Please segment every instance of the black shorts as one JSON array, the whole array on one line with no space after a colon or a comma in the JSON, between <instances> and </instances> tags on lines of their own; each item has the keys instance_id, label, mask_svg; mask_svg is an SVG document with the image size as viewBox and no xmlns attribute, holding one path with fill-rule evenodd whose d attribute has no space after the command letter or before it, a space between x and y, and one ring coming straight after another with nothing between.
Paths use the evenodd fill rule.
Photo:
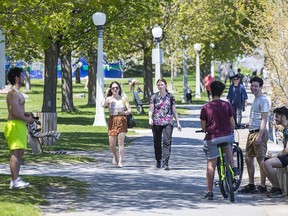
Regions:
<instances>
[{"instance_id":1,"label":"black shorts","mask_svg":"<svg viewBox=\"0 0 288 216\"><path fill-rule=\"evenodd\" d=\"M288 154L284 155L278 155L277 157L281 162L284 168L285 167L288 165Z\"/></svg>"}]
</instances>

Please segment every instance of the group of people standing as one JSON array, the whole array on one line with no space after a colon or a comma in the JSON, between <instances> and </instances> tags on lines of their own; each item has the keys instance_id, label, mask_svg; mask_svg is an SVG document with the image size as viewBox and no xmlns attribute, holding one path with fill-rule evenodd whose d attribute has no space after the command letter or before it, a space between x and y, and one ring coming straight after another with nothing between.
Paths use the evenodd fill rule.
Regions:
<instances>
[{"instance_id":1,"label":"group of people standing","mask_svg":"<svg viewBox=\"0 0 288 216\"><path fill-rule=\"evenodd\" d=\"M255 97L250 111L249 130L246 146L246 154L245 158L250 183L239 190L240 193L254 193L255 191L266 194L267 190L265 183L266 175L273 185L267 196L274 197L282 196L282 192L279 186L274 168L277 167L284 167L288 165L288 110L285 106L274 110L276 123L284 127L284 146L283 155L273 158L265 159L267 150L268 132L266 127L270 108L268 100L262 93L263 80L258 77L253 77L250 81L250 86L251 92ZM227 143L223 150L226 154L235 174L239 174L239 170L235 168L232 154L231 145L233 142L233 132L236 124L241 125L241 113L247 103L247 92L243 90L240 78L237 74L233 76L233 84L231 84L227 97L228 101L221 100L221 97L225 89L225 84L218 80L210 82L211 100L207 104L203 105L200 115L201 127L205 132L205 136L203 149L206 155L207 161L206 177L207 193L205 197L209 200L213 200L213 184L218 155L220 154L216 144L223 143ZM5 126L4 134L11 152L10 164L11 176L10 189L29 187L29 183L23 181L19 176L20 165L24 150L27 146L26 131L26 125L34 122L33 115L25 113L24 107L25 99L19 90L24 84L23 72L21 68L11 68L8 73L8 79L12 86L7 95L8 116L8 120ZM151 96L150 101L149 118L148 122L152 129L156 166L165 170L170 170L169 162L171 150L173 127L173 117L176 121L178 131L182 130L177 112L174 95L167 90L167 81L161 77L156 83L158 91ZM117 81L113 81L109 86L101 104L102 108L108 106L109 112L108 134L110 148L113 154L112 163L121 168L124 166L124 141L127 131L127 115L131 114L131 107L127 99L123 94L121 86ZM257 188L254 183L255 168L254 163L255 158L260 166L260 173L261 179L260 184ZM117 153L117 141L119 153Z\"/></svg>"},{"instance_id":2,"label":"group of people standing","mask_svg":"<svg viewBox=\"0 0 288 216\"><path fill-rule=\"evenodd\" d=\"M247 139L245 160L247 167L249 183L238 191L240 193L267 193L268 197L279 197L283 196L282 191L279 186L275 169L276 168L286 167L288 164L288 124L287 120L288 114L288 110L286 107L276 108L274 111L276 124L281 124L284 128L284 149L282 155L272 158L266 158L268 137L267 125L270 108L269 101L262 93L263 81L261 78L256 76L250 80L250 86L251 92L255 97L251 106L249 122L249 133ZM233 78L233 84L231 84L227 97L229 102L220 99L226 85L219 81L212 82L210 86L211 90L212 100L202 107L200 116L201 126L206 134L204 141L204 150L206 154L207 162L206 180L207 184L207 193L205 197L209 200L213 200L213 183L217 158L219 155L217 144L233 141L230 136L235 128L235 122L241 124L242 112L247 104L247 93L240 83L240 77L236 74ZM254 160L256 160L260 168L260 184L256 187L254 180L255 170ZM231 146L227 145L223 150L227 155L229 161L234 168L231 150ZM267 191L266 180L266 176L271 181L272 187L269 192ZM235 175L239 174L237 169L233 169Z\"/></svg>"}]
</instances>

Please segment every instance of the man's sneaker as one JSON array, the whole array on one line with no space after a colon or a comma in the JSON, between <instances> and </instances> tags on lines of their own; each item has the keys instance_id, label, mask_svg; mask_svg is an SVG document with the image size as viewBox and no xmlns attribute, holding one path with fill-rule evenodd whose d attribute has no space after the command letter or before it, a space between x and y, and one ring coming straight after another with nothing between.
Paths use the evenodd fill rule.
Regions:
<instances>
[{"instance_id":1,"label":"man's sneaker","mask_svg":"<svg viewBox=\"0 0 288 216\"><path fill-rule=\"evenodd\" d=\"M15 180L11 180L10 183L10 189L16 189L25 188L29 186L29 183L24 181L19 177Z\"/></svg>"},{"instance_id":2,"label":"man's sneaker","mask_svg":"<svg viewBox=\"0 0 288 216\"><path fill-rule=\"evenodd\" d=\"M170 170L170 169L169 165L163 165L163 169L166 170Z\"/></svg>"},{"instance_id":3,"label":"man's sneaker","mask_svg":"<svg viewBox=\"0 0 288 216\"><path fill-rule=\"evenodd\" d=\"M161 168L161 160L157 160L156 164L156 168Z\"/></svg>"},{"instance_id":4,"label":"man's sneaker","mask_svg":"<svg viewBox=\"0 0 288 216\"><path fill-rule=\"evenodd\" d=\"M272 187L267 196L271 198L276 198L285 196L282 194L282 190L280 188Z\"/></svg>"},{"instance_id":5,"label":"man's sneaker","mask_svg":"<svg viewBox=\"0 0 288 216\"><path fill-rule=\"evenodd\" d=\"M264 186L258 185L257 188L257 192L260 193L267 193L267 186L266 185Z\"/></svg>"},{"instance_id":6,"label":"man's sneaker","mask_svg":"<svg viewBox=\"0 0 288 216\"><path fill-rule=\"evenodd\" d=\"M254 184L249 184L245 186L239 190L237 191L240 193L255 193L256 192L256 188Z\"/></svg>"},{"instance_id":7,"label":"man's sneaker","mask_svg":"<svg viewBox=\"0 0 288 216\"><path fill-rule=\"evenodd\" d=\"M208 200L213 200L213 195L214 197L213 192L208 192L205 196L204 198Z\"/></svg>"},{"instance_id":8,"label":"man's sneaker","mask_svg":"<svg viewBox=\"0 0 288 216\"><path fill-rule=\"evenodd\" d=\"M240 171L237 167L233 167L232 169L234 173L234 176L240 175Z\"/></svg>"}]
</instances>

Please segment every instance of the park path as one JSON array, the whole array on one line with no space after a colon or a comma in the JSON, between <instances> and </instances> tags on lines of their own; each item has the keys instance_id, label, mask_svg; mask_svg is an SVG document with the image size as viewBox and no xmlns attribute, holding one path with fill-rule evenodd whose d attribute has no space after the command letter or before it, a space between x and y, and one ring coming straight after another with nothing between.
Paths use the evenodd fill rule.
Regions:
<instances>
[{"instance_id":1,"label":"park path","mask_svg":"<svg viewBox=\"0 0 288 216\"><path fill-rule=\"evenodd\" d=\"M280 199L271 199L259 194L248 195L236 194L235 204L222 197L218 188L214 188L214 201L208 201L203 198L206 191L205 176L206 162L202 147L203 134L194 132L200 128L199 117L201 106L197 105L190 105L187 115L182 115L180 119L183 129L181 133L175 129L173 133L173 142L170 162L171 170L167 171L156 169L155 164L151 130L136 131L139 136L126 148L125 165L124 169L112 166L112 156L110 151L98 152L77 152L77 154L89 155L97 158L97 163L67 164L56 165L48 164L23 166L22 173L32 175L66 176L88 182L90 186L88 195L85 202L72 207L74 211L69 210L69 197L64 197L57 193L50 199L51 206L42 208L46 216L105 216L109 215L128 216L140 216L145 215L149 216L172 215L190 216L194 215L199 216L212 214L216 216L225 215L242 216L246 214L250 216L282 216L286 215L287 197ZM247 130L240 130L239 135L242 147L245 146L245 140L247 136ZM249 108L244 113L243 123L247 123ZM247 184L247 175L245 170L243 184ZM249 95L252 101L254 96Z\"/></svg>"}]
</instances>

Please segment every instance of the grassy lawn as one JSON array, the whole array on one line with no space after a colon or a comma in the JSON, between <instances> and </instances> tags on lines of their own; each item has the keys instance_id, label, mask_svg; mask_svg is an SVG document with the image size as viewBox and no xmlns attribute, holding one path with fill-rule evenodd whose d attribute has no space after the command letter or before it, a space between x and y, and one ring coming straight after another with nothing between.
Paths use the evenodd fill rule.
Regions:
<instances>
[{"instance_id":1,"label":"grassy lawn","mask_svg":"<svg viewBox=\"0 0 288 216\"><path fill-rule=\"evenodd\" d=\"M59 150L66 151L102 151L108 149L108 144L107 127L93 127L95 112L95 106L87 106L87 96L88 90L84 88L84 81L80 84L73 84L73 95L85 93L86 97L74 98L74 104L78 111L65 113L61 112L61 84L59 80L57 91L57 129L62 135L55 146L45 146L44 150L46 153L39 155L32 154L30 148L26 151L23 159L26 163L41 163L45 162L56 163L68 162L71 163L97 161L97 159L83 156L59 155L53 155L46 152ZM39 205L49 205L44 197L52 191L63 190L68 194L74 194L80 197L78 203L84 198L88 188L88 184L68 178L43 176L25 176L25 178L32 186L24 190L8 190L10 176L6 175L0 175L0 208L1 216L16 215L18 216L27 215L33 216L40 215ZM21 90L28 95L25 105L26 111L39 112L41 111L43 100L43 81L39 80L32 80L32 90L26 93L23 87ZM7 116L7 111L5 99L6 95L0 95L0 163L9 163L9 152L4 138L3 131ZM132 100L132 96L128 94L129 90L128 80L126 78L123 82L124 93L126 92L134 113L134 117L137 123L136 129L146 128L150 128L148 124L148 108L145 109L146 113L138 115ZM173 92L177 104L181 104L183 84L182 77L179 76L174 82L175 87ZM197 100L192 99L192 104L205 104L207 96L204 93L201 99ZM128 145L133 139L133 130L129 130L126 142ZM186 113L186 109L181 107L176 109L180 115ZM194 93L195 86L194 82L189 81L189 85ZM112 80L105 80L105 88L109 85ZM139 77L138 80L143 84L143 78ZM171 77L167 77L168 85ZM194 80L191 76L187 80Z\"/></svg>"},{"instance_id":2,"label":"grassy lawn","mask_svg":"<svg viewBox=\"0 0 288 216\"><path fill-rule=\"evenodd\" d=\"M56 195L59 196L64 200L62 202L71 208L66 210L72 210L76 207L74 203L81 203L85 198L88 192L89 185L87 183L78 181L70 178L64 177L35 176L25 176L25 180L26 180L32 185L27 188L22 190L12 190L8 189L9 182L11 177L7 175L0 175L0 208L1 216L39 216L41 212L39 206L49 205L45 197L51 197Z\"/></svg>"}]
</instances>

